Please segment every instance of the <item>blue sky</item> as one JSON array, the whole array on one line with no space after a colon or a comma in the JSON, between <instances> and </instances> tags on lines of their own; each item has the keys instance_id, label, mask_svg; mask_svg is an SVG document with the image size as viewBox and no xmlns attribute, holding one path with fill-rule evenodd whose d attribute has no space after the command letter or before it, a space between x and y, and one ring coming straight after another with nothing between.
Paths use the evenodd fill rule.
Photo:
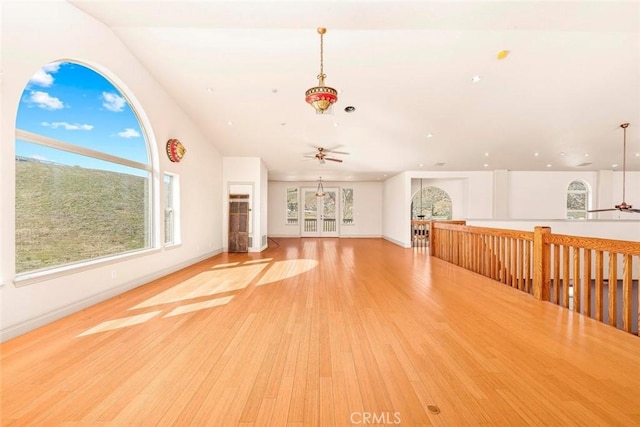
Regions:
<instances>
[{"instance_id":1,"label":"blue sky","mask_svg":"<svg viewBox=\"0 0 640 427\"><path fill-rule=\"evenodd\" d=\"M29 81L22 95L16 122L16 128L36 133L87 148L143 163L148 163L148 157L144 135L136 116L127 101L113 84L96 72L84 66L69 62L47 64L36 72ZM100 169L109 168L109 163L103 162L21 141L16 141L16 155L67 164Z\"/></svg>"}]
</instances>

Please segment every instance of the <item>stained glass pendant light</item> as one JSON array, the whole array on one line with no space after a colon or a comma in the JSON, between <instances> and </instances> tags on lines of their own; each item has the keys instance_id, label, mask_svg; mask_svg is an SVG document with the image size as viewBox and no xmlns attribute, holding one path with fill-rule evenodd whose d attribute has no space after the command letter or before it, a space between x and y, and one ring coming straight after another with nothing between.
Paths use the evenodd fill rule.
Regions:
<instances>
[{"instance_id":1,"label":"stained glass pendant light","mask_svg":"<svg viewBox=\"0 0 640 427\"><path fill-rule=\"evenodd\" d=\"M332 104L336 102L338 98L337 95L338 93L336 89L324 85L324 80L326 76L323 71L323 36L326 32L326 28L321 27L316 30L320 35L320 72L318 76L318 85L309 89L305 92L305 100L315 109L317 114L323 114L328 111Z\"/></svg>"}]
</instances>

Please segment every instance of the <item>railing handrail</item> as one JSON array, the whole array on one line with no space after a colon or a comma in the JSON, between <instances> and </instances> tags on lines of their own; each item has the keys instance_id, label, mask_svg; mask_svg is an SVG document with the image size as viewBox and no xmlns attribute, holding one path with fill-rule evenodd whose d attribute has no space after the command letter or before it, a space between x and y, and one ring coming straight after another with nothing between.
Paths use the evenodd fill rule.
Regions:
<instances>
[{"instance_id":1,"label":"railing handrail","mask_svg":"<svg viewBox=\"0 0 640 427\"><path fill-rule=\"evenodd\" d=\"M640 242L607 239L601 238L579 236L567 235L550 233L545 235L544 240L544 244L554 244L567 245L586 249L613 252L628 255L640 255Z\"/></svg>"},{"instance_id":2,"label":"railing handrail","mask_svg":"<svg viewBox=\"0 0 640 427\"><path fill-rule=\"evenodd\" d=\"M505 229L482 227L462 225L452 223L440 222L436 221L432 224L434 228L465 232L473 234L481 234L500 237L507 237L525 240L529 241L533 241L534 233L525 231Z\"/></svg>"}]
</instances>

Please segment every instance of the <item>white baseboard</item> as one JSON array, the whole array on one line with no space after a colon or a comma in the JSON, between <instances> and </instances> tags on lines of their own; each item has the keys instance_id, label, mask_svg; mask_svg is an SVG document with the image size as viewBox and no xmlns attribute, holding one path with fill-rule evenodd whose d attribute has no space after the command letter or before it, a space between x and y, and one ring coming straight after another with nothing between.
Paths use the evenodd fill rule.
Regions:
<instances>
[{"instance_id":1,"label":"white baseboard","mask_svg":"<svg viewBox=\"0 0 640 427\"><path fill-rule=\"evenodd\" d=\"M388 241L404 248L408 248L412 247L410 245L406 245L405 243L394 239L388 236L384 236L383 234L382 238Z\"/></svg>"},{"instance_id":2,"label":"white baseboard","mask_svg":"<svg viewBox=\"0 0 640 427\"><path fill-rule=\"evenodd\" d=\"M7 327L0 329L0 343L13 338L89 307L146 284L150 282L214 256L220 254L223 250L216 250L172 266L154 272L105 291L32 318Z\"/></svg>"}]
</instances>

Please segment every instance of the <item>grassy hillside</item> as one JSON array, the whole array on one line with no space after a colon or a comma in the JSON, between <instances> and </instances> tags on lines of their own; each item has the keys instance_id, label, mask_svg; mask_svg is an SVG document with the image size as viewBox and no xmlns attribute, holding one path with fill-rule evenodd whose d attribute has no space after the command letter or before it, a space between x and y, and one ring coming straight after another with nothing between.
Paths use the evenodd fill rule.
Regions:
<instances>
[{"instance_id":1,"label":"grassy hillside","mask_svg":"<svg viewBox=\"0 0 640 427\"><path fill-rule=\"evenodd\" d=\"M16 161L16 269L19 273L113 254L146 247L148 243L147 233L146 194L148 190L145 179L125 174L31 161Z\"/></svg>"}]
</instances>

